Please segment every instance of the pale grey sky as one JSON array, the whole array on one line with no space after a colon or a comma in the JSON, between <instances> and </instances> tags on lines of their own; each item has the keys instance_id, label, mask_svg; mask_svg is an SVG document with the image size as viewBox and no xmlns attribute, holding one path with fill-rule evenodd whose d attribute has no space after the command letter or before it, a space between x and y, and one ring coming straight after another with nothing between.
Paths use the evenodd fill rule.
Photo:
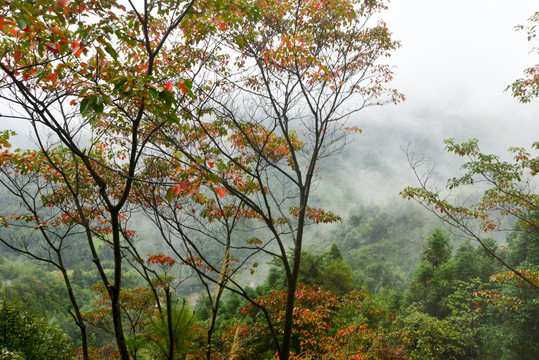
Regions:
<instances>
[{"instance_id":1,"label":"pale grey sky","mask_svg":"<svg viewBox=\"0 0 539 360\"><path fill-rule=\"evenodd\" d=\"M510 146L530 146L533 141L539 140L539 101L520 105L504 88L521 75L524 68L539 62L539 56L529 53L534 45L527 41L525 31L515 31L515 25L522 24L539 8L538 0L394 0L389 3L389 9L382 17L402 45L390 60L397 68L394 86L406 95L407 100L397 106L386 106L363 111L359 116L364 133L355 140L343 161L346 175L353 174L354 184L348 184L356 189L368 189L368 193L390 193L412 183L412 179L400 146L407 143L418 144L417 152L422 151L435 162L445 163L442 139L453 137L462 141L472 137L479 138L485 151L503 153ZM17 124L0 118L0 129L15 128L21 132L29 127L25 124ZM369 153L369 161L362 157Z\"/></svg>"},{"instance_id":2,"label":"pale grey sky","mask_svg":"<svg viewBox=\"0 0 539 360\"><path fill-rule=\"evenodd\" d=\"M539 62L539 55L529 53L536 44L528 42L525 31L515 31L515 26L526 22L539 8L539 0L392 0L383 18L394 35L402 44L389 61L397 67L393 86L406 95L406 101L396 106L391 105L366 109L358 115L363 134L353 141L334 167L326 173L331 180L327 190L340 189L341 196L335 194L336 201L351 204L357 201L381 201L389 198L393 200L404 187L417 184L401 147L409 143L415 152L438 165L439 179L445 179L458 173L460 163L456 157L445 153L443 140L450 137L462 142L470 138L479 138L482 151L504 155L509 146L523 146L529 148L534 141L539 141L539 100L523 105L503 90L522 74L523 69Z\"/></svg>"},{"instance_id":3,"label":"pale grey sky","mask_svg":"<svg viewBox=\"0 0 539 360\"><path fill-rule=\"evenodd\" d=\"M402 43L402 48L397 51L391 61L398 67L394 85L408 96L406 102L394 108L385 107L380 110L402 119L402 114L429 111L448 117L454 117L452 125L446 121L438 123L432 119L428 121L428 126L437 126L449 136L458 136L461 132L470 131L471 136L480 137L482 131L497 137L504 150L509 145L529 145L537 139L539 102L523 105L502 90L522 74L523 69L539 62L539 56L529 53L535 44L528 42L524 31L515 31L515 25L524 24L535 11L539 11L539 2L535 0L454 0L450 1L428 0L393 0L385 16L388 26Z\"/></svg>"}]
</instances>

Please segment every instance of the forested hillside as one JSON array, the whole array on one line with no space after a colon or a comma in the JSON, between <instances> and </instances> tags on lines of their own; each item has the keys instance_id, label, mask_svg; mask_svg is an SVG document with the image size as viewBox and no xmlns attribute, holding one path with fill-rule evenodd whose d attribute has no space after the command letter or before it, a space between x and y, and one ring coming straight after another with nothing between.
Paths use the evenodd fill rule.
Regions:
<instances>
[{"instance_id":1,"label":"forested hillside","mask_svg":"<svg viewBox=\"0 0 539 360\"><path fill-rule=\"evenodd\" d=\"M301 358L340 355L358 351L370 357L467 359L482 358L513 359L533 359L538 350L537 325L536 319L539 313L534 292L512 276L482 248L476 246L469 240L453 240L418 208L403 207L400 213L372 205L359 207L335 229L331 238L314 238L303 254L299 278L301 285L296 296L302 301L297 310L301 320L294 336L297 342L294 347ZM72 352L80 343L78 332L67 312L70 306L60 274L5 249L0 265L5 307L20 307L23 302L33 313L32 318L46 316L48 320L37 327L42 332L46 323L58 326L69 336ZM214 353L224 356L237 345L236 355L245 358L271 358L274 354L273 345L260 334L268 330L262 325L259 311L239 296L225 293L216 318ZM92 267L84 268L77 261L68 265L74 287L91 325L93 346L99 347L104 354L113 350L107 346L113 341L103 320L102 291L92 285L99 281ZM150 339L160 336L159 331L144 318L151 315L145 286L131 270L126 275L125 305L125 316L136 321L130 333L133 349L138 349L143 359L155 345ZM184 355L196 353L205 343L204 329L212 316L208 298L202 295L195 304L177 303L184 319L181 323L181 342ZM539 245L539 239L515 228L504 246L497 245L494 239L488 242L489 246L513 266L531 268L539 265L536 249ZM280 316L286 279L281 268L271 263L264 281L246 290L251 296L268 303L273 316ZM7 316L14 311L3 309L3 324L14 324ZM180 298L191 290L180 288L176 292Z\"/></svg>"},{"instance_id":2,"label":"forested hillside","mask_svg":"<svg viewBox=\"0 0 539 360\"><path fill-rule=\"evenodd\" d=\"M95 360L258 359L535 359L539 351L539 200L536 188L539 169L539 144L484 152L478 139L454 140L447 124L443 172L436 171L437 139L427 137L428 129L394 126L362 143L364 120L376 118L372 109L394 107L405 100L391 57L404 46L383 19L390 3L383 0L91 0L12 0L0 4L0 360L69 359ZM539 95L539 72L536 65L507 88L519 102L530 103ZM538 12L519 28L535 39ZM400 161L388 148L413 140L419 149L402 145ZM415 54L415 63L427 57Z\"/></svg>"}]
</instances>

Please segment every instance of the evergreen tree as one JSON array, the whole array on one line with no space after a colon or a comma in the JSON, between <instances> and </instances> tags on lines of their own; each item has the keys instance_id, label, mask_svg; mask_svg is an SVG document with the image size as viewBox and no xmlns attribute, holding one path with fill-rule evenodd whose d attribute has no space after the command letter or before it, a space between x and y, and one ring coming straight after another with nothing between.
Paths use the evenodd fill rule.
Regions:
<instances>
[{"instance_id":1,"label":"evergreen tree","mask_svg":"<svg viewBox=\"0 0 539 360\"><path fill-rule=\"evenodd\" d=\"M435 228L428 238L428 246L423 251L421 256L422 260L429 263L435 267L438 267L449 260L451 256L451 247L449 243L449 237L443 233L443 231L439 228Z\"/></svg>"},{"instance_id":2,"label":"evergreen tree","mask_svg":"<svg viewBox=\"0 0 539 360\"><path fill-rule=\"evenodd\" d=\"M448 315L449 311L443 303L443 299L451 292L451 286L454 276L454 263L450 261L451 255L451 249L448 236L444 234L441 229L437 228L428 236L428 245L422 252L421 257L421 261L413 276L407 296L407 304L419 303L429 315L442 318Z\"/></svg>"}]
</instances>

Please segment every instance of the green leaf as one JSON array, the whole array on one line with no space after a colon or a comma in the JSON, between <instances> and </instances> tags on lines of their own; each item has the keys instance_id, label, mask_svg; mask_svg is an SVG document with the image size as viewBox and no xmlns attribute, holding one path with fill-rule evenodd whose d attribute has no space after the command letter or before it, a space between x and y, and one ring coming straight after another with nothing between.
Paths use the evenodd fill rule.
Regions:
<instances>
[{"instance_id":1,"label":"green leaf","mask_svg":"<svg viewBox=\"0 0 539 360\"><path fill-rule=\"evenodd\" d=\"M28 27L27 25L27 21L25 19L21 18L17 18L16 20L21 30L22 29L26 29Z\"/></svg>"},{"instance_id":2,"label":"green leaf","mask_svg":"<svg viewBox=\"0 0 539 360\"><path fill-rule=\"evenodd\" d=\"M105 47L105 50L116 60L118 59L118 55L117 53L111 45L107 44Z\"/></svg>"},{"instance_id":3,"label":"green leaf","mask_svg":"<svg viewBox=\"0 0 539 360\"><path fill-rule=\"evenodd\" d=\"M81 115L85 116L89 110L91 105L88 97L87 97L83 99L80 105L80 111Z\"/></svg>"},{"instance_id":4,"label":"green leaf","mask_svg":"<svg viewBox=\"0 0 539 360\"><path fill-rule=\"evenodd\" d=\"M218 169L220 172L224 172L228 170L228 167L222 162L220 161L216 163L216 165Z\"/></svg>"},{"instance_id":5,"label":"green leaf","mask_svg":"<svg viewBox=\"0 0 539 360\"><path fill-rule=\"evenodd\" d=\"M117 92L122 89L123 85L129 80L125 77L121 77L116 79L115 79L111 82L116 85L115 86L113 90L113 92Z\"/></svg>"},{"instance_id":6,"label":"green leaf","mask_svg":"<svg viewBox=\"0 0 539 360\"><path fill-rule=\"evenodd\" d=\"M148 88L148 93L150 97L154 99L158 99L159 97L159 93L153 88Z\"/></svg>"},{"instance_id":7,"label":"green leaf","mask_svg":"<svg viewBox=\"0 0 539 360\"><path fill-rule=\"evenodd\" d=\"M159 93L159 99L164 101L167 106L171 106L174 102L175 99L173 93L167 90L164 90Z\"/></svg>"},{"instance_id":8,"label":"green leaf","mask_svg":"<svg viewBox=\"0 0 539 360\"><path fill-rule=\"evenodd\" d=\"M168 200L166 201L172 202L175 196L174 191L174 189L173 188L169 188L166 193L165 198Z\"/></svg>"},{"instance_id":9,"label":"green leaf","mask_svg":"<svg viewBox=\"0 0 539 360\"><path fill-rule=\"evenodd\" d=\"M102 114L104 111L104 103L100 101L92 105L92 109L98 114Z\"/></svg>"}]
</instances>

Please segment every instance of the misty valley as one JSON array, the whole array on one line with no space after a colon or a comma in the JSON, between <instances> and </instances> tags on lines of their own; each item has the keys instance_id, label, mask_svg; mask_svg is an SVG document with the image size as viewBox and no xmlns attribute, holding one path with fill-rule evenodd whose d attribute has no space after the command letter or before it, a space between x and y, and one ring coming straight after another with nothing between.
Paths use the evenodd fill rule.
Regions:
<instances>
[{"instance_id":1,"label":"misty valley","mask_svg":"<svg viewBox=\"0 0 539 360\"><path fill-rule=\"evenodd\" d=\"M477 66L475 51L496 38L495 50L522 60L502 36L480 24L496 23L497 0L481 6L478 30L468 30L477 4L468 4L447 36L446 21L461 4L409 0L409 10L384 0L9 0L0 2L0 360L231 360L384 359L533 360L539 355L539 143L535 138L539 84L539 64L526 68L495 54ZM524 41L535 42L539 12L527 12L522 26L511 22L526 1L502 10ZM505 93L492 93L496 81L504 81ZM512 65L521 72L506 81L505 74ZM472 50L451 50L472 43ZM539 48L525 45L536 56Z\"/></svg>"}]
</instances>

